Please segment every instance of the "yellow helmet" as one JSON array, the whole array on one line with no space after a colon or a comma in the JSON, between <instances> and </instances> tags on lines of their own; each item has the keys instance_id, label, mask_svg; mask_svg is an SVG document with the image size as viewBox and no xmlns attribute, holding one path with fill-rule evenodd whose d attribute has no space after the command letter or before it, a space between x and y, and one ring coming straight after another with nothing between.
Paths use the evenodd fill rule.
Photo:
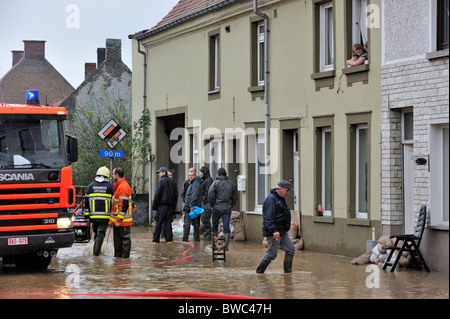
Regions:
<instances>
[{"instance_id":1,"label":"yellow helmet","mask_svg":"<svg viewBox=\"0 0 450 319\"><path fill-rule=\"evenodd\" d=\"M104 176L108 178L110 177L110 171L106 166L102 166L104 167L99 168L96 174L97 176L101 175L99 176Z\"/></svg>"}]
</instances>

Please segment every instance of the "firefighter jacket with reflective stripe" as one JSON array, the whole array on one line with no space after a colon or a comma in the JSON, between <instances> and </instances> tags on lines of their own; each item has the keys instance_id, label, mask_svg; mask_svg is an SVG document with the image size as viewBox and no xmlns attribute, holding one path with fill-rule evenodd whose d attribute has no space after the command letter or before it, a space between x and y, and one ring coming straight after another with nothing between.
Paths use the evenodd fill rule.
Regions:
<instances>
[{"instance_id":1,"label":"firefighter jacket with reflective stripe","mask_svg":"<svg viewBox=\"0 0 450 319\"><path fill-rule=\"evenodd\" d=\"M110 224L115 224L116 222L120 222L122 226L132 226L132 222L133 206L131 194L132 190L128 183L126 181L124 177L120 181L115 183L114 185L113 208L111 212Z\"/></svg>"},{"instance_id":2,"label":"firefighter jacket with reflective stripe","mask_svg":"<svg viewBox=\"0 0 450 319\"><path fill-rule=\"evenodd\" d=\"M114 193L113 184L106 182L99 182L95 181L89 185L86 191L85 212L85 216L89 218L93 221L99 222L103 222L107 223L109 221L112 205L112 198Z\"/></svg>"}]
</instances>

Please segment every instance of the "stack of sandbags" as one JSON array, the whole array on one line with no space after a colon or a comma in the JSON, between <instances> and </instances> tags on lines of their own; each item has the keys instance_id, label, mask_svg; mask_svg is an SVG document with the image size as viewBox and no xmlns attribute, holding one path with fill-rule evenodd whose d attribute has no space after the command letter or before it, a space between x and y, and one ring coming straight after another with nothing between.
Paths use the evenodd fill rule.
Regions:
<instances>
[{"instance_id":1,"label":"stack of sandbags","mask_svg":"<svg viewBox=\"0 0 450 319\"><path fill-rule=\"evenodd\" d=\"M245 235L245 225L243 215L243 213L236 211L232 211L232 213L230 219L230 237L234 239L234 241L238 242L246 240ZM222 221L220 221L218 229L218 236L220 239L223 235L223 225Z\"/></svg>"}]
</instances>

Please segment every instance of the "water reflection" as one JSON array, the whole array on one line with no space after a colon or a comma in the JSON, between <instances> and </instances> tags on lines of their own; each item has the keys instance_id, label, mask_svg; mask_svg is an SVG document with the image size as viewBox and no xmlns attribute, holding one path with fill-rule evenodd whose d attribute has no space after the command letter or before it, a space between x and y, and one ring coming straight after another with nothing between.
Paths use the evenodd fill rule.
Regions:
<instances>
[{"instance_id":1,"label":"water reflection","mask_svg":"<svg viewBox=\"0 0 450 319\"><path fill-rule=\"evenodd\" d=\"M368 288L367 281L371 273L366 271L366 267L349 265L351 258L306 251L296 252L292 274L284 274L282 253L269 267L264 275L254 273L265 251L259 243L231 243L226 262L220 261L213 262L208 242L195 243L194 249L188 244L179 242L155 244L151 242L152 232L150 228L133 228L132 233L133 241L130 259L113 258L113 242L105 243L102 256L96 257L92 256L92 242L87 244L75 244L72 248L60 250L57 256L46 271L32 273L9 269L0 270L0 298L87 298L87 296L69 296L73 294L189 291L281 299L320 299L331 298L335 299L410 298L449 298L448 274L400 269L394 273L379 271L378 283L380 288ZM69 280L78 275L78 281ZM76 265L75 272L69 266Z\"/></svg>"}]
</instances>

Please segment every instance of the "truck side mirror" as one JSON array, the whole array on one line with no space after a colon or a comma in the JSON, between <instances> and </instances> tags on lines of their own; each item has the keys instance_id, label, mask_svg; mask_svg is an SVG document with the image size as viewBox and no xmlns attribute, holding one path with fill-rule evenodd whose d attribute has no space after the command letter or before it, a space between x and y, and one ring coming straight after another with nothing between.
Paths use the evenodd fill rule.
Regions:
<instances>
[{"instance_id":1,"label":"truck side mirror","mask_svg":"<svg viewBox=\"0 0 450 319\"><path fill-rule=\"evenodd\" d=\"M78 142L76 138L72 136L66 135L67 141L67 145L66 143L67 148L67 152L69 164L70 164L74 163L78 161Z\"/></svg>"}]
</instances>

